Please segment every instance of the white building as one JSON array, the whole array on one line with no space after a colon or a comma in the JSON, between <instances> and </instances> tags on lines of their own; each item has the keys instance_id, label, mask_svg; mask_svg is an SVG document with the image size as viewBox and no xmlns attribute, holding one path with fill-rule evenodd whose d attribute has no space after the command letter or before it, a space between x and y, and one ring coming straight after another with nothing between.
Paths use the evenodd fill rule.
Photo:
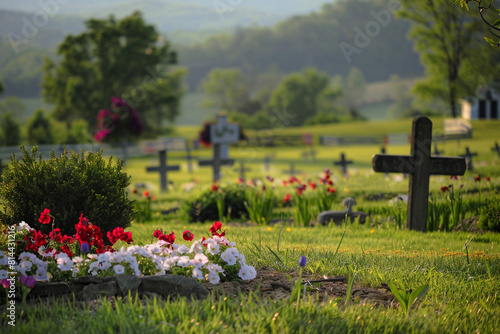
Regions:
<instances>
[{"instance_id":1,"label":"white building","mask_svg":"<svg viewBox=\"0 0 500 334\"><path fill-rule=\"evenodd\" d=\"M462 118L470 120L483 119L493 119L497 120L500 119L499 115L500 113L499 107L500 93L490 88L480 89L477 96L462 100L460 100L462 111Z\"/></svg>"}]
</instances>

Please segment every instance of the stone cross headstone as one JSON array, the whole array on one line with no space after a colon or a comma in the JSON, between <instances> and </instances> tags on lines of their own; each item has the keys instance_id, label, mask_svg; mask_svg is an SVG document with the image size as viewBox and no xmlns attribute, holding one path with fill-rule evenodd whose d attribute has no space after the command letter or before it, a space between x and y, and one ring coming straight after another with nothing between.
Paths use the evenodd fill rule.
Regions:
<instances>
[{"instance_id":1,"label":"stone cross headstone","mask_svg":"<svg viewBox=\"0 0 500 334\"><path fill-rule=\"evenodd\" d=\"M492 149L492 151L496 152L500 158L500 147L496 141L495 143L495 145Z\"/></svg>"},{"instance_id":2,"label":"stone cross headstone","mask_svg":"<svg viewBox=\"0 0 500 334\"><path fill-rule=\"evenodd\" d=\"M146 168L147 173L148 172L156 172L160 173L160 189L163 193L168 191L168 180L167 173L170 171L177 171L181 168L177 165L173 166L168 166L167 163L167 151L165 150L160 150L159 153L159 159L160 165L158 166L150 166Z\"/></svg>"},{"instance_id":3,"label":"stone cross headstone","mask_svg":"<svg viewBox=\"0 0 500 334\"><path fill-rule=\"evenodd\" d=\"M242 180L246 180L245 173L246 172L252 170L249 168L245 168L245 164L242 160L240 163L239 161L239 176Z\"/></svg>"},{"instance_id":4,"label":"stone cross headstone","mask_svg":"<svg viewBox=\"0 0 500 334\"><path fill-rule=\"evenodd\" d=\"M354 162L350 160L346 160L345 155L344 153L341 153L341 160L333 163L335 164L333 165L337 165L341 166L343 175L347 175L347 165L352 163Z\"/></svg>"},{"instance_id":5,"label":"stone cross headstone","mask_svg":"<svg viewBox=\"0 0 500 334\"><path fill-rule=\"evenodd\" d=\"M290 168L289 170L281 171L286 174L291 174L289 175L294 176L298 173L303 173L300 171L295 170L294 162L290 164Z\"/></svg>"},{"instance_id":6,"label":"stone cross headstone","mask_svg":"<svg viewBox=\"0 0 500 334\"><path fill-rule=\"evenodd\" d=\"M229 144L239 142L239 126L236 124L231 124L227 122L227 116L223 115L218 115L216 124L213 124L210 128L210 139L213 146L213 160L207 160L199 161L199 166L213 166L213 182L219 181L222 176L220 170L221 166L230 165L234 165L234 160L228 158L228 154Z\"/></svg>"},{"instance_id":7,"label":"stone cross headstone","mask_svg":"<svg viewBox=\"0 0 500 334\"><path fill-rule=\"evenodd\" d=\"M475 153L470 152L469 147L466 147L465 150L466 150L465 154L461 155L461 157L464 157L466 162L467 170L471 171L472 169L473 171L473 164L472 157L478 155L478 153L474 152Z\"/></svg>"},{"instance_id":8,"label":"stone cross headstone","mask_svg":"<svg viewBox=\"0 0 500 334\"><path fill-rule=\"evenodd\" d=\"M465 173L466 165L464 158L456 157L431 157L432 123L428 117L417 117L413 120L412 129L411 152L409 156L389 155L375 155L372 160L372 167L375 172L404 173L410 174L409 181L408 207L407 216L408 218L407 225L409 229L426 232L427 226L427 222L429 187L429 181L430 175L462 175Z\"/></svg>"}]
</instances>

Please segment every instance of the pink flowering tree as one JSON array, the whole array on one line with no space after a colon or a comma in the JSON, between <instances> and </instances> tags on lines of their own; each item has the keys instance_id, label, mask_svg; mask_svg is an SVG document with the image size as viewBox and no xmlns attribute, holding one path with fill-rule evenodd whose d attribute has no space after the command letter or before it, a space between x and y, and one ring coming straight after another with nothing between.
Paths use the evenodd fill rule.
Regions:
<instances>
[{"instance_id":1,"label":"pink flowering tree","mask_svg":"<svg viewBox=\"0 0 500 334\"><path fill-rule=\"evenodd\" d=\"M111 110L106 109L100 110L97 116L97 129L93 138L98 142L105 142L122 146L124 155L124 161L126 161L127 153L127 147L132 139L139 136L142 132L144 127L139 115L135 109L119 98L115 97L111 97Z\"/></svg>"}]
</instances>

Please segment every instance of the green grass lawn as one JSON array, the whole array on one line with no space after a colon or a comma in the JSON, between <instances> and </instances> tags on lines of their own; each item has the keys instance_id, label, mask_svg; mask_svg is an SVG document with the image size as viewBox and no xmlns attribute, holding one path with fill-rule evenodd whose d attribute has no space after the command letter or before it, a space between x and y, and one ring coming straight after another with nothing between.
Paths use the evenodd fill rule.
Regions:
<instances>
[{"instance_id":1,"label":"green grass lawn","mask_svg":"<svg viewBox=\"0 0 500 334\"><path fill-rule=\"evenodd\" d=\"M362 299L353 298L346 303L345 295L316 295L314 288L309 289L305 298L271 299L264 297L260 289L235 296L213 294L203 302L184 299L131 301L126 299L102 300L86 303L58 300L48 304L32 303L18 316L15 328L9 327L4 316L0 321L0 330L15 333L139 333L285 333L289 332L312 333L499 333L500 322L500 234L491 232L439 232L419 233L397 228L388 217L378 217L364 225L298 227L287 222L255 226L240 220L225 225L226 235L246 257L246 262L260 271L297 275L300 255L308 258L303 274L313 278L341 276L353 278L355 288L369 287L380 290L387 284L401 282L408 291L429 284L429 292L418 301L406 316L395 300L392 306L375 305ZM360 207L372 210L387 208L387 200L375 201L370 198L379 194L391 196L408 191L408 180L371 172L371 156L381 150L374 146L317 147L317 160L313 162L302 159L302 148L231 148L230 156L250 167L247 178L262 179L269 174L275 178L275 194L279 198L296 190L281 185L280 179L287 177L282 171L295 161L301 179L316 181L320 172L327 167L332 169L338 196L333 208L342 209L340 200L347 196L355 197ZM169 153L169 164L181 163L181 171L168 174L177 187L164 194L158 191L158 174L146 172L146 166L158 164L155 157L129 159L126 168L131 177L131 190L138 181L151 184L151 192L156 198L152 203L154 214L152 219L142 223L134 222L128 229L133 235L135 244L143 245L151 242L153 231L160 227L167 232L174 231L180 243L183 230L189 229L197 238L207 235L211 223L191 223L181 218L180 213L161 215L159 211L177 206L185 200L211 186L211 169L196 167L193 174L189 174L181 153ZM484 200L499 190L500 178L499 157L490 150L495 141L499 141L498 122L476 121L474 125L474 139L451 141L440 146L447 156L461 154L466 146L480 154L475 158L476 170L468 173L455 184L465 184L464 201L475 211L479 210ZM410 133L411 120L398 120L387 122L353 123L283 130L282 134L299 134L309 131L316 137L321 134L342 135L381 135L387 133ZM350 168L350 177L346 178L332 165L342 151L355 162ZM434 196L446 196L439 189L453 182L446 176L432 176L430 189ZM262 158L268 154L275 154L270 173L264 172ZM387 148L390 154L409 154L409 144ZM177 128L180 134L195 138L199 127ZM237 170L231 169L221 184L234 183L238 176ZM181 190L181 185L197 179L198 183L191 192ZM288 218L289 208L275 210L276 217ZM211 150L203 149L194 153L201 158L210 158ZM435 132L442 127L442 120L433 120ZM473 180L478 174L483 176L482 184ZM490 182L484 181L484 176L491 176Z\"/></svg>"}]
</instances>

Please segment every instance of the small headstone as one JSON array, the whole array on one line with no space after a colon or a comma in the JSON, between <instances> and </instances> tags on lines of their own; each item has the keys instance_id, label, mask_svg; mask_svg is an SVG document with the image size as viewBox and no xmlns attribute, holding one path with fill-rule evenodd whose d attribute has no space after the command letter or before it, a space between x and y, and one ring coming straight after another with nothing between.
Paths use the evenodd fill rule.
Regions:
<instances>
[{"instance_id":1,"label":"small headstone","mask_svg":"<svg viewBox=\"0 0 500 334\"><path fill-rule=\"evenodd\" d=\"M239 126L236 124L231 124L227 122L227 117L224 115L219 115L217 122L210 127L210 139L213 146L213 160L207 160L199 161L199 166L213 166L213 182L217 182L222 176L220 170L221 166L234 165L234 160L228 158L229 144L239 142Z\"/></svg>"},{"instance_id":2,"label":"small headstone","mask_svg":"<svg viewBox=\"0 0 500 334\"><path fill-rule=\"evenodd\" d=\"M295 170L294 162L290 164L290 169L288 170L281 171L286 174L291 174L289 175L294 176L298 173L302 173L302 171L299 171Z\"/></svg>"},{"instance_id":3,"label":"small headstone","mask_svg":"<svg viewBox=\"0 0 500 334\"><path fill-rule=\"evenodd\" d=\"M357 204L354 198L350 197L346 197L348 198L344 198L341 203L345 206L345 210L348 211L352 211L354 206Z\"/></svg>"},{"instance_id":4,"label":"small headstone","mask_svg":"<svg viewBox=\"0 0 500 334\"><path fill-rule=\"evenodd\" d=\"M467 169L468 170L470 171L474 169L473 166L473 164L472 157L478 155L478 153L474 152L475 153L470 152L469 147L466 147L465 150L466 150L465 154L461 155L461 156L465 158Z\"/></svg>"},{"instance_id":5,"label":"small headstone","mask_svg":"<svg viewBox=\"0 0 500 334\"><path fill-rule=\"evenodd\" d=\"M341 166L343 175L347 175L347 165L354 163L352 162L354 161L346 160L345 155L344 153L341 153L341 157L340 161L334 162L335 165L337 165Z\"/></svg>"},{"instance_id":6,"label":"small headstone","mask_svg":"<svg viewBox=\"0 0 500 334\"><path fill-rule=\"evenodd\" d=\"M340 225L348 218L352 222L359 218L359 223L364 224L368 216L365 212L357 212L335 211L324 211L319 214L317 218L318 223L322 225L326 225L333 221L336 225Z\"/></svg>"},{"instance_id":7,"label":"small headstone","mask_svg":"<svg viewBox=\"0 0 500 334\"><path fill-rule=\"evenodd\" d=\"M375 155L372 160L372 167L375 172L404 173L410 174L409 183L407 222L408 228L412 230L416 230L425 232L427 228L428 196L429 196L429 179L430 175L462 175L465 173L466 165L464 158L454 157L431 157L432 127L432 123L428 117L416 117L413 121L412 129L411 152L410 156L386 155Z\"/></svg>"},{"instance_id":8,"label":"small headstone","mask_svg":"<svg viewBox=\"0 0 500 334\"><path fill-rule=\"evenodd\" d=\"M168 190L168 180L167 175L168 171L177 171L181 168L178 165L174 166L167 166L167 152L166 150L162 150L160 151L159 152L159 159L160 165L158 166L151 166L146 168L147 173L148 172L159 172L160 174L160 188L162 192L167 192Z\"/></svg>"},{"instance_id":9,"label":"small headstone","mask_svg":"<svg viewBox=\"0 0 500 334\"><path fill-rule=\"evenodd\" d=\"M500 147L497 142L495 142L495 146L492 149L492 151L496 152L500 158ZM0 163L1 165L1 160Z\"/></svg>"}]
</instances>

